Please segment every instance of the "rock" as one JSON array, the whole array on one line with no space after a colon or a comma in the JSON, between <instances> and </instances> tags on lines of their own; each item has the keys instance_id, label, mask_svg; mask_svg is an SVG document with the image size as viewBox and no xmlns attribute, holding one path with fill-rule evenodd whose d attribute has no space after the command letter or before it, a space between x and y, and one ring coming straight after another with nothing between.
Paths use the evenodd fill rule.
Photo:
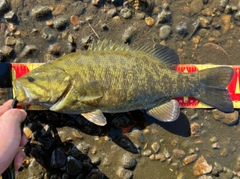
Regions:
<instances>
[{"instance_id":1,"label":"rock","mask_svg":"<svg viewBox=\"0 0 240 179\"><path fill-rule=\"evenodd\" d=\"M193 155L186 156L183 160L183 164L185 165L189 164L193 162L197 159L198 155L197 154L193 154Z\"/></svg>"},{"instance_id":2,"label":"rock","mask_svg":"<svg viewBox=\"0 0 240 179\"><path fill-rule=\"evenodd\" d=\"M191 0L190 7L191 15L194 15L200 13L203 8L203 0L193 0L192 2Z\"/></svg>"},{"instance_id":3,"label":"rock","mask_svg":"<svg viewBox=\"0 0 240 179\"><path fill-rule=\"evenodd\" d=\"M162 10L161 13L159 13L157 17L156 24L157 25L160 23L169 22L170 21L172 16L171 12L166 10Z\"/></svg>"},{"instance_id":4,"label":"rock","mask_svg":"<svg viewBox=\"0 0 240 179\"><path fill-rule=\"evenodd\" d=\"M133 175L133 172L129 170L125 169L121 167L119 167L116 173L117 176L122 179L131 179Z\"/></svg>"},{"instance_id":5,"label":"rock","mask_svg":"<svg viewBox=\"0 0 240 179\"><path fill-rule=\"evenodd\" d=\"M214 136L210 138L210 142L214 143L217 142L218 142L218 141L217 137Z\"/></svg>"},{"instance_id":6,"label":"rock","mask_svg":"<svg viewBox=\"0 0 240 179\"><path fill-rule=\"evenodd\" d=\"M231 126L237 124L239 120L239 115L238 111L235 111L231 113L225 113L216 109L214 109L213 112L213 117L217 120L227 125Z\"/></svg>"},{"instance_id":7,"label":"rock","mask_svg":"<svg viewBox=\"0 0 240 179\"><path fill-rule=\"evenodd\" d=\"M9 3L5 0L0 0L0 15L4 14L10 7Z\"/></svg>"},{"instance_id":8,"label":"rock","mask_svg":"<svg viewBox=\"0 0 240 179\"><path fill-rule=\"evenodd\" d=\"M78 16L72 15L70 18L70 23L74 25L76 25L80 24L80 18L79 20Z\"/></svg>"},{"instance_id":9,"label":"rock","mask_svg":"<svg viewBox=\"0 0 240 179\"><path fill-rule=\"evenodd\" d=\"M171 32L171 27L168 25L164 25L160 28L159 33L159 35L161 39L165 40L170 36Z\"/></svg>"},{"instance_id":10,"label":"rock","mask_svg":"<svg viewBox=\"0 0 240 179\"><path fill-rule=\"evenodd\" d=\"M21 57L25 57L32 54L34 52L38 50L38 48L34 45L26 45L23 50L19 56Z\"/></svg>"},{"instance_id":11,"label":"rock","mask_svg":"<svg viewBox=\"0 0 240 179\"><path fill-rule=\"evenodd\" d=\"M97 156L93 156L92 158L91 156L91 163L95 165L99 165L101 162L101 158Z\"/></svg>"},{"instance_id":12,"label":"rock","mask_svg":"<svg viewBox=\"0 0 240 179\"><path fill-rule=\"evenodd\" d=\"M62 46L63 48L63 44L59 42L56 43L52 44L51 44L48 49L48 52L53 55L58 56L59 56L64 53Z\"/></svg>"},{"instance_id":13,"label":"rock","mask_svg":"<svg viewBox=\"0 0 240 179\"><path fill-rule=\"evenodd\" d=\"M66 9L66 5L62 3L61 3L59 4L58 4L52 13L52 14L56 16L61 14L62 15L65 13Z\"/></svg>"},{"instance_id":14,"label":"rock","mask_svg":"<svg viewBox=\"0 0 240 179\"><path fill-rule=\"evenodd\" d=\"M5 19L9 22L13 22L17 20L17 18L16 14L12 11L9 12L4 15L4 19Z\"/></svg>"},{"instance_id":15,"label":"rock","mask_svg":"<svg viewBox=\"0 0 240 179\"><path fill-rule=\"evenodd\" d=\"M196 176L198 176L209 173L212 171L212 165L209 165L203 156L202 156L198 158L193 167L193 174Z\"/></svg>"},{"instance_id":16,"label":"rock","mask_svg":"<svg viewBox=\"0 0 240 179\"><path fill-rule=\"evenodd\" d=\"M175 30L178 34L180 34L184 36L188 34L188 30L187 23L183 21L181 21L176 25Z\"/></svg>"},{"instance_id":17,"label":"rock","mask_svg":"<svg viewBox=\"0 0 240 179\"><path fill-rule=\"evenodd\" d=\"M87 175L85 179L103 179L104 178L104 174L98 169L92 169L90 173Z\"/></svg>"},{"instance_id":18,"label":"rock","mask_svg":"<svg viewBox=\"0 0 240 179\"><path fill-rule=\"evenodd\" d=\"M151 154L152 156L152 151L149 149L145 150L142 152L143 157L144 156L149 157Z\"/></svg>"},{"instance_id":19,"label":"rock","mask_svg":"<svg viewBox=\"0 0 240 179\"><path fill-rule=\"evenodd\" d=\"M200 131L201 127L198 123L194 122L195 123L192 123L190 127L191 135L194 136L199 136L201 129Z\"/></svg>"},{"instance_id":20,"label":"rock","mask_svg":"<svg viewBox=\"0 0 240 179\"><path fill-rule=\"evenodd\" d=\"M135 158L131 155L128 153L124 153L126 154L123 154L121 161L124 168L126 169L130 169L135 167L137 163Z\"/></svg>"},{"instance_id":21,"label":"rock","mask_svg":"<svg viewBox=\"0 0 240 179\"><path fill-rule=\"evenodd\" d=\"M171 156L171 155L168 150L164 147L163 152L163 153L166 158L170 158Z\"/></svg>"},{"instance_id":22,"label":"rock","mask_svg":"<svg viewBox=\"0 0 240 179\"><path fill-rule=\"evenodd\" d=\"M14 36L9 36L7 37L6 37L5 41L5 45L12 46L10 45L15 45L16 41L16 38L12 37Z\"/></svg>"},{"instance_id":23,"label":"rock","mask_svg":"<svg viewBox=\"0 0 240 179\"><path fill-rule=\"evenodd\" d=\"M137 19L142 20L145 18L146 14L143 12L135 12L135 15Z\"/></svg>"},{"instance_id":24,"label":"rock","mask_svg":"<svg viewBox=\"0 0 240 179\"><path fill-rule=\"evenodd\" d=\"M81 172L83 168L83 164L79 161L74 158L75 157L69 156L67 158L67 169L66 169L68 174L72 175L73 176L74 176Z\"/></svg>"},{"instance_id":25,"label":"rock","mask_svg":"<svg viewBox=\"0 0 240 179\"><path fill-rule=\"evenodd\" d=\"M62 30L66 28L68 21L64 16L58 16L53 22L54 29L55 28L58 30Z\"/></svg>"},{"instance_id":26,"label":"rock","mask_svg":"<svg viewBox=\"0 0 240 179\"><path fill-rule=\"evenodd\" d=\"M47 40L50 41L55 41L57 37L57 31L53 28L48 27L44 27L42 31L42 37Z\"/></svg>"},{"instance_id":27,"label":"rock","mask_svg":"<svg viewBox=\"0 0 240 179\"><path fill-rule=\"evenodd\" d=\"M211 20L208 19L208 18L200 16L198 19L200 23L201 27L205 28L209 28L211 24Z\"/></svg>"},{"instance_id":28,"label":"rock","mask_svg":"<svg viewBox=\"0 0 240 179\"><path fill-rule=\"evenodd\" d=\"M99 6L102 2L101 0L92 0L92 4L95 6Z\"/></svg>"},{"instance_id":29,"label":"rock","mask_svg":"<svg viewBox=\"0 0 240 179\"><path fill-rule=\"evenodd\" d=\"M216 142L212 144L212 148L215 149L220 149L220 146L218 142Z\"/></svg>"},{"instance_id":30,"label":"rock","mask_svg":"<svg viewBox=\"0 0 240 179\"><path fill-rule=\"evenodd\" d=\"M80 152L76 146L74 146L72 147L70 152L73 157L79 160L82 160L87 156L81 152L81 150Z\"/></svg>"},{"instance_id":31,"label":"rock","mask_svg":"<svg viewBox=\"0 0 240 179\"><path fill-rule=\"evenodd\" d=\"M120 14L123 18L128 19L132 17L132 11L128 8L123 8L120 12Z\"/></svg>"},{"instance_id":32,"label":"rock","mask_svg":"<svg viewBox=\"0 0 240 179\"><path fill-rule=\"evenodd\" d=\"M226 179L224 178L228 179L232 179L232 178L234 175L233 171L229 169L224 167L223 170L224 171L220 173L220 178L223 178Z\"/></svg>"},{"instance_id":33,"label":"rock","mask_svg":"<svg viewBox=\"0 0 240 179\"><path fill-rule=\"evenodd\" d=\"M131 39L132 35L136 32L137 28L133 26L131 26L127 28L124 32L122 36L122 39L124 43L126 43Z\"/></svg>"},{"instance_id":34,"label":"rock","mask_svg":"<svg viewBox=\"0 0 240 179\"><path fill-rule=\"evenodd\" d=\"M82 142L80 143L76 146L78 150L82 152L84 154L88 154L90 146L90 145L85 142Z\"/></svg>"},{"instance_id":35,"label":"rock","mask_svg":"<svg viewBox=\"0 0 240 179\"><path fill-rule=\"evenodd\" d=\"M155 155L155 160L160 160L158 161L162 162L166 160L166 158L163 153L159 153Z\"/></svg>"},{"instance_id":36,"label":"rock","mask_svg":"<svg viewBox=\"0 0 240 179\"><path fill-rule=\"evenodd\" d=\"M224 15L224 13L221 17L222 25L223 23L222 28L222 34L225 34L229 31L230 27L231 19L231 15ZM239 10L236 14L239 12L240 12Z\"/></svg>"},{"instance_id":37,"label":"rock","mask_svg":"<svg viewBox=\"0 0 240 179\"><path fill-rule=\"evenodd\" d=\"M107 11L107 16L110 17L115 17L113 16L117 15L117 9L116 8L112 8Z\"/></svg>"},{"instance_id":38,"label":"rock","mask_svg":"<svg viewBox=\"0 0 240 179\"><path fill-rule=\"evenodd\" d=\"M55 141L51 138L40 136L42 137L38 137L38 141L40 142L43 147L43 148L47 150L51 148L54 142Z\"/></svg>"},{"instance_id":39,"label":"rock","mask_svg":"<svg viewBox=\"0 0 240 179\"><path fill-rule=\"evenodd\" d=\"M58 148L52 152L51 160L50 162L50 166L54 168L60 168L64 166L67 160L67 158L63 149L62 148Z\"/></svg>"},{"instance_id":40,"label":"rock","mask_svg":"<svg viewBox=\"0 0 240 179\"><path fill-rule=\"evenodd\" d=\"M137 128L133 128L130 133L125 134L127 135L127 136L137 149L138 149L142 148L142 144L143 146L145 139L144 141L144 136L142 132L142 131Z\"/></svg>"},{"instance_id":41,"label":"rock","mask_svg":"<svg viewBox=\"0 0 240 179\"><path fill-rule=\"evenodd\" d=\"M147 17L146 16L145 21L148 27L149 25L149 27L152 26L154 23L154 19L151 17Z\"/></svg>"},{"instance_id":42,"label":"rock","mask_svg":"<svg viewBox=\"0 0 240 179\"><path fill-rule=\"evenodd\" d=\"M28 127L26 125L23 129L23 131L29 140L30 139L31 139L33 134L32 130Z\"/></svg>"},{"instance_id":43,"label":"rock","mask_svg":"<svg viewBox=\"0 0 240 179\"><path fill-rule=\"evenodd\" d=\"M158 142L154 142L151 146L151 147L154 152L155 153L156 153L160 150L160 146Z\"/></svg>"},{"instance_id":44,"label":"rock","mask_svg":"<svg viewBox=\"0 0 240 179\"><path fill-rule=\"evenodd\" d=\"M51 11L50 7L46 6L36 6L38 7L34 7L31 12L31 16L35 17L37 20L40 20L46 17L51 15Z\"/></svg>"},{"instance_id":45,"label":"rock","mask_svg":"<svg viewBox=\"0 0 240 179\"><path fill-rule=\"evenodd\" d=\"M3 56L7 57L11 57L13 54L13 48L8 46L3 46L0 51L1 52Z\"/></svg>"},{"instance_id":46,"label":"rock","mask_svg":"<svg viewBox=\"0 0 240 179\"><path fill-rule=\"evenodd\" d=\"M185 157L185 152L183 150L179 149L174 149L172 153L173 157L177 159L183 159L181 158Z\"/></svg>"},{"instance_id":47,"label":"rock","mask_svg":"<svg viewBox=\"0 0 240 179\"><path fill-rule=\"evenodd\" d=\"M217 175L223 171L223 167L219 164L220 163L214 162L214 166L212 170L212 174L215 175Z\"/></svg>"}]
</instances>

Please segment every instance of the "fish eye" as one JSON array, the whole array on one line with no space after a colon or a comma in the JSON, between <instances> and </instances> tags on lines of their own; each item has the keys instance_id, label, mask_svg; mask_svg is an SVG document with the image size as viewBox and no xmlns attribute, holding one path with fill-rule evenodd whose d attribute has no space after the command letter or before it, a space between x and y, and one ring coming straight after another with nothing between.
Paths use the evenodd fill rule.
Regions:
<instances>
[{"instance_id":1,"label":"fish eye","mask_svg":"<svg viewBox=\"0 0 240 179\"><path fill-rule=\"evenodd\" d=\"M34 80L34 78L33 78L29 76L28 78L27 76L27 78L29 82L33 82Z\"/></svg>"}]
</instances>

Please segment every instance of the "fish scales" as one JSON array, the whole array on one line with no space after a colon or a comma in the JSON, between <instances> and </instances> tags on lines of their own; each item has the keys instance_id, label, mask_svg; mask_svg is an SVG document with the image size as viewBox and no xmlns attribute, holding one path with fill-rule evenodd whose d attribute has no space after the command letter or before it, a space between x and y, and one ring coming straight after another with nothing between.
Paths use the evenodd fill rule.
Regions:
<instances>
[{"instance_id":1,"label":"fish scales","mask_svg":"<svg viewBox=\"0 0 240 179\"><path fill-rule=\"evenodd\" d=\"M104 41L89 50L76 52L62 57L33 70L20 78L13 81L13 86L18 100L22 103L29 104L38 104L58 112L75 114L79 113L95 124L100 125L106 125L106 120L101 112L114 113L123 112L140 109L146 110L148 114L159 120L166 121L174 121L179 115L180 111L178 103L170 98L185 96L192 96L223 111L229 112L233 110L232 101L226 89L233 75L233 68L225 67L220 67L204 70L190 74L186 73L181 73L174 70L173 66L179 63L178 55L172 49L156 44L153 46L144 46L131 51L127 45L118 45Z\"/></svg>"}]
</instances>

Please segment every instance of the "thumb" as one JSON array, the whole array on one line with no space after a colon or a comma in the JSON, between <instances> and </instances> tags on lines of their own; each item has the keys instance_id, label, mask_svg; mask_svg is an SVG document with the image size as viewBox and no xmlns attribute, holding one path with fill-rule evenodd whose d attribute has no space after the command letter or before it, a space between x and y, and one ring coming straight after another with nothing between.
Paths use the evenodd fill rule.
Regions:
<instances>
[{"instance_id":1,"label":"thumb","mask_svg":"<svg viewBox=\"0 0 240 179\"><path fill-rule=\"evenodd\" d=\"M21 139L20 123L24 120L26 116L26 112L24 110L18 109L11 109L7 111L0 117L0 147L1 145L0 152L0 173L4 171L10 164L15 156L18 150Z\"/></svg>"}]
</instances>

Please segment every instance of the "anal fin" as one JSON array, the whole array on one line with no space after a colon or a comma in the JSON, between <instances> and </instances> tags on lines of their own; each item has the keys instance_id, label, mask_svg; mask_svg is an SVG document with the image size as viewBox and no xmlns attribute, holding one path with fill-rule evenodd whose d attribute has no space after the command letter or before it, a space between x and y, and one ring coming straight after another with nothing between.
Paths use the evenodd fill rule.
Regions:
<instances>
[{"instance_id":1,"label":"anal fin","mask_svg":"<svg viewBox=\"0 0 240 179\"><path fill-rule=\"evenodd\" d=\"M180 112L180 108L179 104L176 100L172 100L170 101L165 103L161 105L151 109L147 111L147 114L159 120L159 121L166 122L171 122L176 120L179 116Z\"/></svg>"},{"instance_id":2,"label":"anal fin","mask_svg":"<svg viewBox=\"0 0 240 179\"><path fill-rule=\"evenodd\" d=\"M107 124L106 118L105 117L101 111L102 110L97 109L99 110L91 111L93 112L82 113L81 115L91 122L99 126L103 126Z\"/></svg>"}]
</instances>

